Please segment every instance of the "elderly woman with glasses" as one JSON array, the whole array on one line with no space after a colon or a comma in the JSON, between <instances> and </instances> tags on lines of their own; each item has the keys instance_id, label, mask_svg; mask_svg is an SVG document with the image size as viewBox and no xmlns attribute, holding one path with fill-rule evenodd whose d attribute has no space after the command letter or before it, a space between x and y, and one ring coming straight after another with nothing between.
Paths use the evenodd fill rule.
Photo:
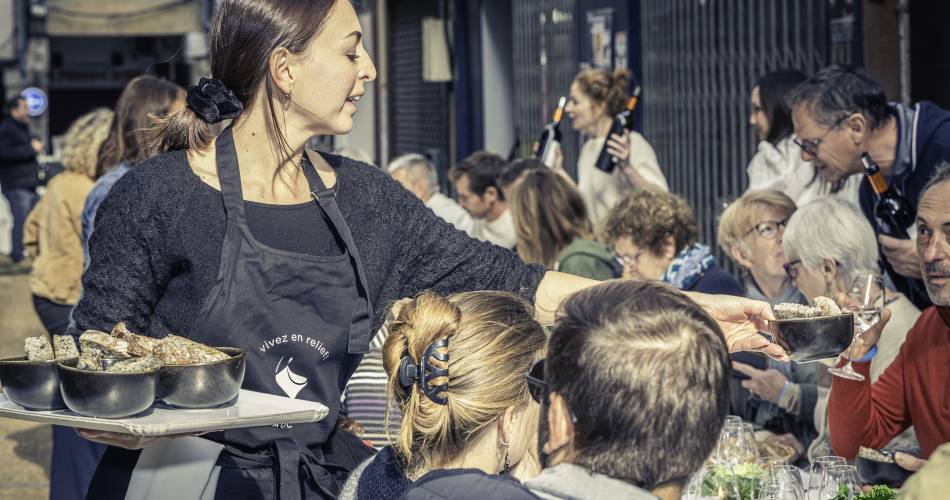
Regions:
<instances>
[{"instance_id":1,"label":"elderly woman with glasses","mask_svg":"<svg viewBox=\"0 0 950 500\"><path fill-rule=\"evenodd\" d=\"M785 227L797 207L794 201L782 191L765 189L750 191L728 206L721 216L718 228L718 242L724 253L730 256L743 272L744 296L768 302L774 305L780 303L805 303L805 299L785 273L783 265L786 261L782 246ZM782 436L781 440L794 447L802 454L806 446L817 434L811 418L820 392L816 384L817 372L815 364L801 365L768 361L763 357L751 354L736 353L732 356L734 369L731 387L731 404L733 413L764 426Z\"/></svg>"},{"instance_id":2,"label":"elderly woman with glasses","mask_svg":"<svg viewBox=\"0 0 950 500\"><path fill-rule=\"evenodd\" d=\"M692 210L683 198L665 191L646 189L629 195L610 210L602 226L603 238L614 250L616 256L623 265L623 276L649 280L661 280L683 291L693 291L712 294L743 295L742 288L735 278L717 265L709 247L697 241L699 230Z\"/></svg>"},{"instance_id":3,"label":"elderly woman with glasses","mask_svg":"<svg viewBox=\"0 0 950 500\"><path fill-rule=\"evenodd\" d=\"M788 262L786 266L788 274L809 301L818 296L834 297L847 291L853 278L860 272L880 272L875 234L867 220L855 205L831 198L815 201L799 209L789 220L782 243ZM905 295L887 290L887 305L892 315L877 344L877 351L871 362L871 380L876 380L896 356L908 332L921 313ZM827 428L827 396L823 396L816 405L815 418L819 434L809 450L809 456L832 455ZM912 429L894 439L886 448L912 449L917 447Z\"/></svg>"}]
</instances>

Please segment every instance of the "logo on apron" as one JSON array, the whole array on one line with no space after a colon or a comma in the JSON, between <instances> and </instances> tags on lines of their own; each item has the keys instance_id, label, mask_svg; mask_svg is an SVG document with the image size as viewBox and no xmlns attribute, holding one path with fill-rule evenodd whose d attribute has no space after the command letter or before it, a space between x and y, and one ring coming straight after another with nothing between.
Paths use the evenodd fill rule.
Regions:
<instances>
[{"instance_id":1,"label":"logo on apron","mask_svg":"<svg viewBox=\"0 0 950 500\"><path fill-rule=\"evenodd\" d=\"M281 370L281 365L284 358L281 357L275 370L275 379L277 384L285 393L290 399L295 399L299 392L307 386L308 382L307 378L292 371L290 367L294 357L289 358L286 365Z\"/></svg>"}]
</instances>

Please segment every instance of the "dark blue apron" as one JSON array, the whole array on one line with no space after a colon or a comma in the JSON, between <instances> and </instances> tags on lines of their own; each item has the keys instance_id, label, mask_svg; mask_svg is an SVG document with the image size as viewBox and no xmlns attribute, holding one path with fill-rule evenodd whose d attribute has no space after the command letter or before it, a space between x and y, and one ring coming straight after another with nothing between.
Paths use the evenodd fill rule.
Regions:
<instances>
[{"instance_id":1,"label":"dark blue apron","mask_svg":"<svg viewBox=\"0 0 950 500\"><path fill-rule=\"evenodd\" d=\"M218 277L187 337L212 346L237 346L247 351L247 368L243 388L293 398L321 402L330 409L328 417L320 423L238 429L209 434L204 437L227 445L217 463L221 466L216 499L255 498L336 498L346 474L372 452L354 436L336 428L341 392L371 341L371 307L362 263L348 227L336 203L336 190L327 188L305 154L301 165L312 193L346 248L341 256L317 256L288 252L266 246L255 239L247 225L237 157L231 132L228 128L216 140L217 171L228 219Z\"/></svg>"}]
</instances>

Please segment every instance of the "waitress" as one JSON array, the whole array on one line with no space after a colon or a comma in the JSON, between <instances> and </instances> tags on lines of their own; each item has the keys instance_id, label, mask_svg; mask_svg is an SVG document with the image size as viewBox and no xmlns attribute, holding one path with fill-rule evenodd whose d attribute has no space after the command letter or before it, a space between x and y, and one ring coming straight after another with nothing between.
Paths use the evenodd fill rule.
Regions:
<instances>
[{"instance_id":1,"label":"waitress","mask_svg":"<svg viewBox=\"0 0 950 500\"><path fill-rule=\"evenodd\" d=\"M375 67L363 47L357 15L348 0L222 0L209 37L213 77L188 90L186 109L160 121L152 133L153 157L134 168L118 182L98 210L96 229L89 242L90 264L83 278L84 293L73 314L78 330L108 330L118 321L155 338L174 332L205 344L241 347L247 354L246 389L324 403L331 411L322 423L225 431L203 437L224 447L213 459L214 471L192 490L176 479L162 482L158 496L172 498L182 489L196 498L335 498L347 473L372 452L359 439L336 426L341 391L363 355L389 304L427 289L448 293L470 290L506 290L532 300L549 323L562 297L596 282L525 265L513 252L471 239L437 217L416 198L376 168L341 157L305 151L304 144L312 135L347 134L365 85L376 77ZM91 484L88 499L124 498L139 456L136 450L147 443L132 436L81 431L85 437L110 445ZM735 349L760 349L781 357L783 351L755 334L750 317L771 315L766 303L694 295L734 334L728 338ZM216 136L211 125L220 122L228 127Z\"/></svg>"}]
</instances>

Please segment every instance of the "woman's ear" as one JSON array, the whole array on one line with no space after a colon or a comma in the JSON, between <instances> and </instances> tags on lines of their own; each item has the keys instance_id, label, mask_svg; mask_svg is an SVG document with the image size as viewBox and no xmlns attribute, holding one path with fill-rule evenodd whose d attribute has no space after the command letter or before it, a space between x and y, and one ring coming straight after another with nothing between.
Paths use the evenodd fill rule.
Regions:
<instances>
[{"instance_id":1,"label":"woman's ear","mask_svg":"<svg viewBox=\"0 0 950 500\"><path fill-rule=\"evenodd\" d=\"M747 256L741 244L737 244L730 247L729 252L730 257L741 267L745 269L750 269L752 266L752 262Z\"/></svg>"},{"instance_id":2,"label":"woman's ear","mask_svg":"<svg viewBox=\"0 0 950 500\"><path fill-rule=\"evenodd\" d=\"M498 431L499 435L499 445L506 443L509 447L512 443L513 436L516 431L515 421L516 417L516 413L513 407L508 407L503 413L499 421L499 427Z\"/></svg>"},{"instance_id":3,"label":"woman's ear","mask_svg":"<svg viewBox=\"0 0 950 500\"><path fill-rule=\"evenodd\" d=\"M824 280L829 289L833 289L833 284L837 281L838 269L838 264L834 259L824 258L820 270Z\"/></svg>"},{"instance_id":4,"label":"woman's ear","mask_svg":"<svg viewBox=\"0 0 950 500\"><path fill-rule=\"evenodd\" d=\"M278 47L272 51L269 60L269 72L271 79L279 92L288 98L293 94L294 78L291 59L292 55L285 47Z\"/></svg>"}]
</instances>

